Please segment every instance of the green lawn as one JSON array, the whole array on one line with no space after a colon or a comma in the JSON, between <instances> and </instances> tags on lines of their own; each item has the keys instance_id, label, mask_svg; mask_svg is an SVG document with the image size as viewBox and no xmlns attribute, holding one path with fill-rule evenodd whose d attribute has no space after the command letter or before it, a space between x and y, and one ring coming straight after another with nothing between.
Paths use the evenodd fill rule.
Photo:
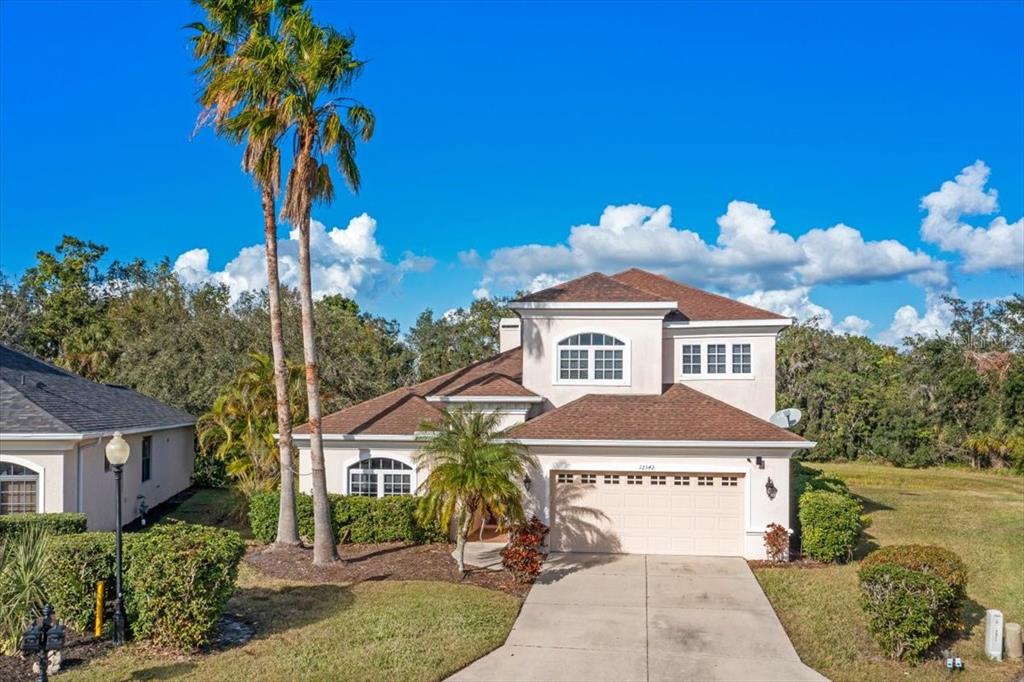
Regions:
<instances>
[{"instance_id":1,"label":"green lawn","mask_svg":"<svg viewBox=\"0 0 1024 682\"><path fill-rule=\"evenodd\" d=\"M83 668L70 670L58 678L67 682L171 679L211 681L346 680L439 680L503 643L519 610L519 599L506 594L471 586L437 582L367 582L352 586L311 584L271 580L243 564L237 590L226 610L258 625L256 637L245 645L214 653L187 657L161 656L143 645L130 645Z\"/></svg>"},{"instance_id":2,"label":"green lawn","mask_svg":"<svg viewBox=\"0 0 1024 682\"><path fill-rule=\"evenodd\" d=\"M244 539L253 539L246 515L246 505L244 496L232 489L222 488L195 488L191 495L179 504L166 506L156 521L176 520L190 523L220 527L238 531Z\"/></svg>"},{"instance_id":3,"label":"green lawn","mask_svg":"<svg viewBox=\"0 0 1024 682\"><path fill-rule=\"evenodd\" d=\"M859 556L876 546L909 543L938 544L959 553L969 568L968 604L965 614L969 629L954 645L955 652L966 660L967 673L959 677L966 680L1007 680L1020 672L1020 665L990 663L983 654L985 608L1001 609L1008 623L1024 620L1024 478L951 469L908 470L860 464L812 464L844 479L854 493L862 497L872 521ZM804 662L834 680L920 680L945 679L949 676L940 662L934 660L915 666L894 663L884 659L866 629L866 621L860 609L855 564L817 569L760 569L754 570Z\"/></svg>"}]
</instances>

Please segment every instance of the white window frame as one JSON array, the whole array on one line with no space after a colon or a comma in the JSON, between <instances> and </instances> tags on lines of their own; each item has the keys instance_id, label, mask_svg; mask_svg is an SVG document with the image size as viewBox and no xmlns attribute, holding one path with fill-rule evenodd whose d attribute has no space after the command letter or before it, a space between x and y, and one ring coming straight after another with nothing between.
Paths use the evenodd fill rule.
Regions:
<instances>
[{"instance_id":1,"label":"white window frame","mask_svg":"<svg viewBox=\"0 0 1024 682\"><path fill-rule=\"evenodd\" d=\"M682 376L687 377L698 376L703 375L703 363L704 353L703 344L699 343L684 343L680 345L680 371ZM686 371L687 366L695 369L692 371ZM693 350L687 350L696 348L696 354L694 357ZM686 361L689 354L689 362Z\"/></svg>"},{"instance_id":2,"label":"white window frame","mask_svg":"<svg viewBox=\"0 0 1024 682\"><path fill-rule=\"evenodd\" d=\"M418 485L416 465L407 457L388 453L373 453L368 455L352 459L345 463L344 472L344 486L346 495L381 498L385 497L406 495L403 493L395 493L385 494L385 482L384 475L407 475L409 479L409 495L415 495ZM372 475L375 486L375 495L365 495L353 493L352 474L365 474ZM371 459L383 459L392 460L410 468L408 469L354 468L362 462Z\"/></svg>"},{"instance_id":3,"label":"white window frame","mask_svg":"<svg viewBox=\"0 0 1024 682\"><path fill-rule=\"evenodd\" d=\"M36 497L37 514L45 512L45 503L44 499L46 487L45 484L45 468L41 464L16 456L0 454L0 462L6 462L25 467L38 475Z\"/></svg>"},{"instance_id":4,"label":"white window frame","mask_svg":"<svg viewBox=\"0 0 1024 682\"><path fill-rule=\"evenodd\" d=\"M553 385L588 385L631 386L631 345L630 340L618 334L597 328L586 328L572 331L561 336L554 344L552 381ZM622 350L622 379L593 379L595 368L595 353L599 350ZM560 370L561 350L587 351L587 379L561 379ZM578 334L601 334L614 338L623 344L612 346L598 345L560 345L562 341L570 338Z\"/></svg>"},{"instance_id":5,"label":"white window frame","mask_svg":"<svg viewBox=\"0 0 1024 682\"><path fill-rule=\"evenodd\" d=\"M729 344L729 372L734 375L741 376L751 375L753 372L753 351L752 344L748 342L741 342L739 343L733 343ZM736 348L745 345L747 349L746 356L748 371L736 371ZM740 363L741 367L744 363Z\"/></svg>"},{"instance_id":6,"label":"white window frame","mask_svg":"<svg viewBox=\"0 0 1024 682\"><path fill-rule=\"evenodd\" d=\"M685 382L690 381L753 380L757 370L756 357L756 341L746 337L732 338L727 336L720 338L703 338L699 340L688 337L679 338L676 347L675 357L676 375L679 381ZM701 373L683 373L683 346L699 346L701 354ZM739 345L750 345L750 372L733 372L732 348ZM708 350L709 346L725 346L725 373L708 373Z\"/></svg>"}]
</instances>

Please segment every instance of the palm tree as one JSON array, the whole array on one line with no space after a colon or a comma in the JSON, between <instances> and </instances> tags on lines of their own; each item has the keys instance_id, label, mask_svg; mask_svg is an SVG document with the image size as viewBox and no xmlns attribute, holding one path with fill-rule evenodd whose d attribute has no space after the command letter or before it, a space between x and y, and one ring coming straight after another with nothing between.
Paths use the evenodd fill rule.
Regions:
<instances>
[{"instance_id":1,"label":"palm tree","mask_svg":"<svg viewBox=\"0 0 1024 682\"><path fill-rule=\"evenodd\" d=\"M420 425L425 443L416 456L418 469L429 469L429 473L419 489L422 495L417 511L420 520L437 520L446 529L454 516L456 531L456 559L460 573L465 574L465 547L474 515L492 513L506 526L522 522L525 518L520 483L535 461L522 446L502 439L502 433L497 429L500 417L497 413L484 414L467 405L445 412L439 422L425 422Z\"/></svg>"},{"instance_id":2,"label":"palm tree","mask_svg":"<svg viewBox=\"0 0 1024 682\"><path fill-rule=\"evenodd\" d=\"M376 121L371 111L352 99L335 95L350 87L364 65L351 54L354 38L315 24L308 9L289 13L282 23L284 59L278 62L287 66L287 89L275 106L275 124L292 131L294 156L285 189L282 216L298 229L299 237L299 288L307 391L314 512L314 564L326 564L337 560L327 490L321 428L321 409L310 268L310 221L313 201L329 203L334 196L330 167L323 157L334 154L342 177L352 191L359 191L360 175L355 160L357 139L370 140Z\"/></svg>"},{"instance_id":3,"label":"palm tree","mask_svg":"<svg viewBox=\"0 0 1024 682\"><path fill-rule=\"evenodd\" d=\"M212 408L197 419L197 435L200 448L205 453L225 462L228 475L235 481L235 485L247 498L258 492L273 489L279 475L280 462L275 452L275 423L276 391L271 390L275 368L270 357L259 353L251 353L249 362L214 401ZM287 387L289 411L301 416L303 387L300 368L289 365Z\"/></svg>"},{"instance_id":4,"label":"palm tree","mask_svg":"<svg viewBox=\"0 0 1024 682\"><path fill-rule=\"evenodd\" d=\"M222 0L195 0L207 12L208 24L195 23L190 26L195 32L191 40L194 55L200 62L197 72L204 87L199 98L204 110L199 122L213 121L217 132L238 142L245 141L242 166L253 178L260 190L264 222L264 232L276 407L280 480L280 502L276 545L292 546L300 544L295 508L295 469L293 463L292 414L288 398L288 371L285 359L277 249L276 201L281 182L278 140L283 131L277 123L275 112L281 96L282 69L272 69L275 60L265 58L276 52L279 44L273 30L275 14L280 19L297 6L295 0L226 2Z\"/></svg>"}]
</instances>

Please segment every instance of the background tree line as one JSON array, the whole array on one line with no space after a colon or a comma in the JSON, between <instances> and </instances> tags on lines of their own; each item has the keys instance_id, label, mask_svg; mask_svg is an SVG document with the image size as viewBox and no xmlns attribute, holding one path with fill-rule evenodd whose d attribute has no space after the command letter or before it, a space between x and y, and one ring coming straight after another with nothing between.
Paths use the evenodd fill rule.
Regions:
<instances>
[{"instance_id":1,"label":"background tree line","mask_svg":"<svg viewBox=\"0 0 1024 682\"><path fill-rule=\"evenodd\" d=\"M225 285L183 286L165 262L153 264L138 260L101 267L105 247L67 236L52 252L39 252L36 263L16 281L0 280L0 340L98 381L123 384L202 417L208 425L235 425L234 455L267 462L268 475L274 475L273 443L264 440L261 459L255 441L247 442L238 435L254 429L248 419L260 420L263 435L274 427L274 397L269 352L269 314L266 293L245 294L233 303ZM800 407L805 418L794 430L819 444L807 457L815 460L874 459L902 466L923 466L953 462L982 466L1024 465L1024 295L995 302L950 300L955 318L947 336L909 338L901 350L858 336L839 335L819 328L814 321L789 328L780 335L777 357L778 405ZM456 369L497 353L497 319L510 314L503 300L481 300L439 316L426 309L404 337L397 322L362 311L353 300L329 295L314 304L324 407L330 412L410 383ZM286 354L291 366L302 367L299 302L295 291L285 290L282 299ZM305 419L303 381L293 380L295 422ZM210 436L208 452L224 450L227 430L222 437Z\"/></svg>"}]
</instances>

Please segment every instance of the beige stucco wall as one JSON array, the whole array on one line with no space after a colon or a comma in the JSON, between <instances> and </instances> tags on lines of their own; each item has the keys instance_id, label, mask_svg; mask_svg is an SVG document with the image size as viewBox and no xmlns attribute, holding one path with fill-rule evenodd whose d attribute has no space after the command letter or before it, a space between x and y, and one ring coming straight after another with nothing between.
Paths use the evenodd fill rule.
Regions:
<instances>
[{"instance_id":1,"label":"beige stucco wall","mask_svg":"<svg viewBox=\"0 0 1024 682\"><path fill-rule=\"evenodd\" d=\"M530 450L536 458L538 466L531 474L531 485L527 500L527 514L534 514L547 523L550 519L551 471L558 470L664 473L741 473L745 476L744 539L744 557L751 559L764 559L763 532L773 522L789 528L789 460L794 451L787 450L668 448L631 448L628 453L614 447L550 446L531 446ZM769 499L765 487L769 476L778 491L774 499ZM758 468L755 462L758 455L763 456L764 468Z\"/></svg>"},{"instance_id":2,"label":"beige stucco wall","mask_svg":"<svg viewBox=\"0 0 1024 682\"><path fill-rule=\"evenodd\" d=\"M412 484L414 491L426 473L418 471L414 455L418 448L413 443L405 442L372 441L340 442L328 439L324 443L325 472L328 492L335 494L348 494L348 467L360 460L372 457L386 457L401 461L413 467ZM312 471L308 439L296 439L296 445L299 450L299 488L301 492L312 494Z\"/></svg>"},{"instance_id":3,"label":"beige stucco wall","mask_svg":"<svg viewBox=\"0 0 1024 682\"><path fill-rule=\"evenodd\" d=\"M550 406L560 406L588 393L659 394L662 389L662 335L664 311L636 310L555 310L524 310L520 312L522 319L523 365L523 385L533 392L546 398ZM568 336L583 332L596 332L609 334L625 342L624 365L628 365L628 372L620 384L612 385L589 382L570 382L557 379L557 343Z\"/></svg>"},{"instance_id":4,"label":"beige stucco wall","mask_svg":"<svg viewBox=\"0 0 1024 682\"><path fill-rule=\"evenodd\" d=\"M114 473L104 471L105 447L109 437L62 442L36 442L7 439L0 441L0 458L25 461L43 470L43 512L85 512L89 530L114 530L116 523ZM124 468L122 501L124 522L128 523L138 517L138 495L144 495L147 505L152 507L190 486L194 463L194 430L191 426L150 432L124 435L132 451ZM141 459L142 437L152 435L151 479L144 484L141 480Z\"/></svg>"},{"instance_id":5,"label":"beige stucco wall","mask_svg":"<svg viewBox=\"0 0 1024 682\"><path fill-rule=\"evenodd\" d=\"M776 378L775 370L777 330L758 331L747 328L665 328L662 352L662 380L666 383L681 383L746 411L764 420L775 412ZM706 345L717 343L726 345L727 367L731 372L731 345L749 343L751 347L751 375L707 375L707 362ZM688 344L702 344L702 372L698 375L682 374L682 346Z\"/></svg>"},{"instance_id":6,"label":"beige stucco wall","mask_svg":"<svg viewBox=\"0 0 1024 682\"><path fill-rule=\"evenodd\" d=\"M621 448L572 446L529 446L538 466L530 471L530 490L526 493L525 504L527 515L535 514L543 521L550 522L551 471L556 470L642 472L651 473L741 473L744 477L744 557L752 559L764 559L763 532L773 522L789 528L789 460L794 451L784 450L674 448L630 448L628 452ZM415 466L415 445L406 442L368 441L341 444L328 441L325 445L325 463L328 492L339 494L348 494L346 470L359 459L373 456L394 458ZM312 487L308 443L299 442L300 490L310 494ZM769 499L765 487L769 476L778 491L774 499ZM414 471L413 488L423 481L428 471ZM764 469L757 467L755 458L759 455L764 459Z\"/></svg>"}]
</instances>

